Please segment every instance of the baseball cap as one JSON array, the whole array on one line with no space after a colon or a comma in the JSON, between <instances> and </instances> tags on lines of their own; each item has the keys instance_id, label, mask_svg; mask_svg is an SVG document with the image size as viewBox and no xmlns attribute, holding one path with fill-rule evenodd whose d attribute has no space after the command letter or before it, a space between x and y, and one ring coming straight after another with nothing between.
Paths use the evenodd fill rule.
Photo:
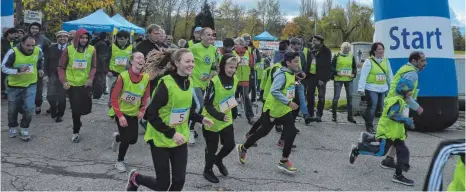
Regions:
<instances>
[{"instance_id":1,"label":"baseball cap","mask_svg":"<svg viewBox=\"0 0 466 192\"><path fill-rule=\"evenodd\" d=\"M197 32L202 30L203 29L199 26L197 27L196 27L194 31Z\"/></svg>"}]
</instances>

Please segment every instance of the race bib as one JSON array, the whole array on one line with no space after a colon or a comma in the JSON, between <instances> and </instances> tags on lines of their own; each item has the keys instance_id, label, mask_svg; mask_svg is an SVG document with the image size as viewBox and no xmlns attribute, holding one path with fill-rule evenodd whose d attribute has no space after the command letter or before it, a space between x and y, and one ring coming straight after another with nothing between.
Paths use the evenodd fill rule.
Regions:
<instances>
[{"instance_id":1,"label":"race bib","mask_svg":"<svg viewBox=\"0 0 466 192\"><path fill-rule=\"evenodd\" d=\"M170 117L169 125L172 126L180 125L188 120L187 118L189 110L189 108L185 108L183 109L172 109L172 111Z\"/></svg>"},{"instance_id":2,"label":"race bib","mask_svg":"<svg viewBox=\"0 0 466 192\"><path fill-rule=\"evenodd\" d=\"M32 74L34 70L33 69L34 65L32 64L22 64L18 65L19 68L26 67L27 67L26 71L25 71L18 73L19 75L28 74Z\"/></svg>"},{"instance_id":3,"label":"race bib","mask_svg":"<svg viewBox=\"0 0 466 192\"><path fill-rule=\"evenodd\" d=\"M287 98L292 99L295 97L295 86L291 86L287 88L286 93Z\"/></svg>"},{"instance_id":4,"label":"race bib","mask_svg":"<svg viewBox=\"0 0 466 192\"><path fill-rule=\"evenodd\" d=\"M403 116L405 117L409 117L409 110L410 110L408 105L405 105L404 109L403 110Z\"/></svg>"},{"instance_id":5,"label":"race bib","mask_svg":"<svg viewBox=\"0 0 466 192\"><path fill-rule=\"evenodd\" d=\"M210 74L208 73L202 73L201 75L201 79L205 79L205 80L209 78L210 76Z\"/></svg>"},{"instance_id":6,"label":"race bib","mask_svg":"<svg viewBox=\"0 0 466 192\"><path fill-rule=\"evenodd\" d=\"M257 64L258 69L264 69L264 64Z\"/></svg>"},{"instance_id":7,"label":"race bib","mask_svg":"<svg viewBox=\"0 0 466 192\"><path fill-rule=\"evenodd\" d=\"M126 66L127 64L128 58L126 57L116 57L115 60L115 65L122 66Z\"/></svg>"},{"instance_id":8,"label":"race bib","mask_svg":"<svg viewBox=\"0 0 466 192\"><path fill-rule=\"evenodd\" d=\"M122 94L121 99L122 100L127 103L132 105L136 105L141 99L141 96L130 92L128 91L127 91Z\"/></svg>"},{"instance_id":9,"label":"race bib","mask_svg":"<svg viewBox=\"0 0 466 192\"><path fill-rule=\"evenodd\" d=\"M248 59L246 58L241 58L241 63L240 61L239 65L242 66L248 65Z\"/></svg>"},{"instance_id":10,"label":"race bib","mask_svg":"<svg viewBox=\"0 0 466 192\"><path fill-rule=\"evenodd\" d=\"M376 81L378 82L382 82L386 81L386 78L385 74L381 73L382 74L376 74Z\"/></svg>"},{"instance_id":11,"label":"race bib","mask_svg":"<svg viewBox=\"0 0 466 192\"><path fill-rule=\"evenodd\" d=\"M237 106L238 104L236 100L233 96L229 96L228 98L224 99L221 101L220 100L219 107L221 112L224 113L229 110Z\"/></svg>"},{"instance_id":12,"label":"race bib","mask_svg":"<svg viewBox=\"0 0 466 192\"><path fill-rule=\"evenodd\" d=\"M352 69L350 68L342 68L340 72L342 76L351 76L352 74Z\"/></svg>"},{"instance_id":13,"label":"race bib","mask_svg":"<svg viewBox=\"0 0 466 192\"><path fill-rule=\"evenodd\" d=\"M73 61L72 68L75 69L80 69L80 70L88 68L87 67L87 60L79 60L77 59Z\"/></svg>"}]
</instances>

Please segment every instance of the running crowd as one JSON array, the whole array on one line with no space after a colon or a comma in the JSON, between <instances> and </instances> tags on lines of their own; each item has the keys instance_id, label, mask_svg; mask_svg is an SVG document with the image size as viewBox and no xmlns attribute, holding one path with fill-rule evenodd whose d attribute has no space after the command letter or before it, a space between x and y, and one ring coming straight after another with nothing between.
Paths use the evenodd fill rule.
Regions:
<instances>
[{"instance_id":1,"label":"running crowd","mask_svg":"<svg viewBox=\"0 0 466 192\"><path fill-rule=\"evenodd\" d=\"M215 183L219 182L213 171L214 164L225 177L230 173L222 160L234 150L238 150L238 160L245 165L250 147L257 146L256 142L269 134L274 127L281 135L277 145L283 148L283 153L277 164L278 168L290 173L297 172L289 158L298 130L295 125L296 118L301 115L306 125L322 122L325 100L326 84L332 80L334 84L334 97L332 103L332 121L337 121L337 108L342 86L346 91L348 122L357 123L353 117L351 88L358 69L359 58L351 54L351 44L344 42L339 53L332 56L330 49L325 46L323 36L314 35L310 46L305 48L303 39L296 37L279 42L279 50L269 56L253 46L249 33L240 37L223 39L223 48L214 47L215 31L207 27L195 27L192 40L180 40L177 45L173 45L173 37L166 34L159 25L153 24L147 27L147 36L133 41L129 31L120 31L109 40L107 33L91 33L82 28L71 32L62 31L56 32L56 43L52 43L41 32L41 24L32 22L26 32L14 28L6 29L2 39L2 98L8 99L8 115L9 137L19 137L26 142L30 140L30 127L33 113L41 114L42 88L47 83L47 98L50 108L46 111L58 123L63 121L67 96L70 104L73 126L71 142L80 142L81 117L92 112L92 99L102 99L102 94L110 94L108 115L115 120L118 131L113 133L112 151L118 152L115 168L120 172L127 172L124 159L129 146L137 142L139 125L145 129L144 139L150 146L156 177L143 175L135 170L130 170L126 190L136 190L141 185L157 191L182 190L184 185L188 158L188 144L194 145L197 137L195 124L200 122L202 134L206 142L204 176L206 180ZM360 79L357 85L359 94L366 96L368 103L364 118L367 132L361 133L360 142L352 147L349 159L352 165L359 155L385 156L380 167L396 169L391 181L413 186L413 181L403 176L402 171L409 171L409 150L405 143L407 129L415 128L409 116L409 110L422 114L423 110L416 102L418 75L426 66L426 56L420 51L411 52L405 65L393 75L389 60L384 57L384 44L377 42L372 45L369 58L365 60L360 71ZM246 134L244 143L236 144L234 137L234 120L242 115L237 109L241 105L251 129ZM257 102L264 103L259 117L255 122L253 108L257 106ZM378 111L382 111L378 125L374 128L373 121ZM23 115L18 125L18 114ZM219 140L222 146L218 152Z\"/></svg>"}]
</instances>

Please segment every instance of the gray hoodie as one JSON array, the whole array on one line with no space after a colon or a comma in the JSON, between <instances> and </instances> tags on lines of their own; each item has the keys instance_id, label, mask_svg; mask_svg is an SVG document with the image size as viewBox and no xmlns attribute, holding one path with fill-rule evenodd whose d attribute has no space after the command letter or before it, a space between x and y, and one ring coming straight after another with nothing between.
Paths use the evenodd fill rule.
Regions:
<instances>
[{"instance_id":1,"label":"gray hoodie","mask_svg":"<svg viewBox=\"0 0 466 192\"><path fill-rule=\"evenodd\" d=\"M282 67L281 69L276 71L273 75L274 79L271 88L271 95L284 104L287 105L292 101L287 97L280 91L284 88L286 81L285 71L290 73L293 74L295 73L286 67Z\"/></svg>"}]
</instances>

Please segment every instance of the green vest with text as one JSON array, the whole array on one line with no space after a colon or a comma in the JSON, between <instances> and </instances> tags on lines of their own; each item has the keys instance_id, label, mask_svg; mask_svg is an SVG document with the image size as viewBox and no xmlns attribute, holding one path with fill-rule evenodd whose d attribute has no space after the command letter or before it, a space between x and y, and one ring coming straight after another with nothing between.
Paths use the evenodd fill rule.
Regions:
<instances>
[{"instance_id":1,"label":"green vest with text","mask_svg":"<svg viewBox=\"0 0 466 192\"><path fill-rule=\"evenodd\" d=\"M241 60L238 65L236 73L236 77L237 76L239 81L242 82L246 81L249 82L249 78L251 70L249 64L251 58L250 57L250 52L248 51L245 52L243 56L239 56L237 53L236 51L232 51L235 56L238 56L242 59Z\"/></svg>"},{"instance_id":2,"label":"green vest with text","mask_svg":"<svg viewBox=\"0 0 466 192\"><path fill-rule=\"evenodd\" d=\"M371 58L370 57L371 65L371 69L367 77L366 82L368 83L382 85L387 84L387 79L385 79L389 76L386 73L388 73L388 63L386 58L384 58L380 64L378 64Z\"/></svg>"},{"instance_id":3,"label":"green vest with text","mask_svg":"<svg viewBox=\"0 0 466 192\"><path fill-rule=\"evenodd\" d=\"M66 69L66 81L72 86L84 86L88 80L93 58L95 48L93 46L89 45L83 53L78 52L73 45L69 45L67 48L69 60Z\"/></svg>"},{"instance_id":4,"label":"green vest with text","mask_svg":"<svg viewBox=\"0 0 466 192\"><path fill-rule=\"evenodd\" d=\"M131 45L129 46L125 49L121 49L117 46L114 44L112 44L112 54L109 65L109 69L112 71L119 73L126 71L126 67L132 53L132 47Z\"/></svg>"},{"instance_id":5,"label":"green vest with text","mask_svg":"<svg viewBox=\"0 0 466 192\"><path fill-rule=\"evenodd\" d=\"M37 82L38 78L37 63L39 59L40 49L36 46L35 46L32 54L29 56L24 55L17 47L14 47L13 50L15 53L15 61L13 65L13 68L27 67L27 71L16 74L8 75L8 79L7 81L9 86L20 87L28 87L28 86Z\"/></svg>"},{"instance_id":6,"label":"green vest with text","mask_svg":"<svg viewBox=\"0 0 466 192\"><path fill-rule=\"evenodd\" d=\"M198 43L189 48L192 52L194 56L195 62L195 66L192 73L191 78L192 76L192 82L191 82L195 88L199 87L205 90L209 82L209 78L203 81L201 78L206 78L210 77L211 68L215 64L216 52L216 48L210 44L208 48L204 47L203 43Z\"/></svg>"},{"instance_id":7,"label":"green vest with text","mask_svg":"<svg viewBox=\"0 0 466 192\"><path fill-rule=\"evenodd\" d=\"M352 73L353 75L352 70L353 58L352 54L345 55L347 56L338 55L336 63L336 70L342 75L335 75L334 80L335 81L346 81L344 82L350 81L354 78L351 77Z\"/></svg>"},{"instance_id":8,"label":"green vest with text","mask_svg":"<svg viewBox=\"0 0 466 192\"><path fill-rule=\"evenodd\" d=\"M149 75L144 73L142 78L140 82L138 83L133 83L130 78L130 75L128 71L123 71L125 72L120 73L123 82L123 86L119 100L120 111L124 114L130 116L137 116L141 105L142 99L144 95L146 89L149 82Z\"/></svg>"},{"instance_id":9,"label":"green vest with text","mask_svg":"<svg viewBox=\"0 0 466 192\"><path fill-rule=\"evenodd\" d=\"M273 118L278 118L282 117L288 113L292 111L292 109L286 104L284 104L273 96L271 93L269 93L265 102L263 112L265 112L269 109L270 116ZM285 85L281 91L281 93L287 97L291 100L295 97L295 75L289 72L282 72L285 74L286 82L285 80Z\"/></svg>"}]
</instances>

